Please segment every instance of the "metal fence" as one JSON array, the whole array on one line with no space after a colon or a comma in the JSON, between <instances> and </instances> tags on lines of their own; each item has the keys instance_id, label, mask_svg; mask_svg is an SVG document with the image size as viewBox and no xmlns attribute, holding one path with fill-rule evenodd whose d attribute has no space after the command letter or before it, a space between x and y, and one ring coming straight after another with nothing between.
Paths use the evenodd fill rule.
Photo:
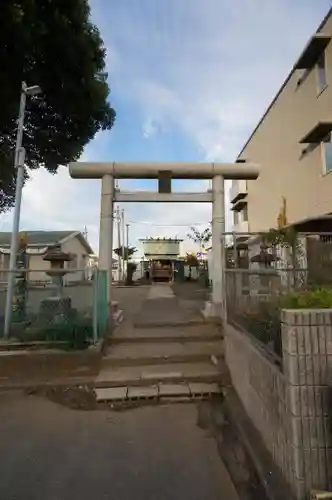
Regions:
<instances>
[{"instance_id":1,"label":"metal fence","mask_svg":"<svg viewBox=\"0 0 332 500\"><path fill-rule=\"evenodd\" d=\"M38 341L50 340L71 342L77 346L97 341L106 332L108 319L106 278L101 271L95 273L93 280L78 280L77 277L82 276L82 269L66 269L66 276L61 278L62 270L52 270L52 276L47 275L47 270L20 269L15 271L15 283L10 326L10 337L24 341ZM9 270L0 269L0 339L3 335L5 318L6 298L8 287Z\"/></svg>"},{"instance_id":2,"label":"metal fence","mask_svg":"<svg viewBox=\"0 0 332 500\"><path fill-rule=\"evenodd\" d=\"M281 336L280 309L286 298L291 305L293 295L312 289L332 289L332 233L299 233L289 240L267 239L265 234L225 234L226 246L225 258L226 300L228 321L234 322L239 326L253 335L264 344L267 349L281 356Z\"/></svg>"}]
</instances>

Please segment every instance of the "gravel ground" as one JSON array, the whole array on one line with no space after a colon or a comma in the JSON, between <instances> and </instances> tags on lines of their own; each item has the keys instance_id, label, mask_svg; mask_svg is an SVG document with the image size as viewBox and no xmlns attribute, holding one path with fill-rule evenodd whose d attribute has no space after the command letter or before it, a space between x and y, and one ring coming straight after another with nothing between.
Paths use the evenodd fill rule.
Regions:
<instances>
[{"instance_id":1,"label":"gravel ground","mask_svg":"<svg viewBox=\"0 0 332 500\"><path fill-rule=\"evenodd\" d=\"M219 457L215 441L209 431L198 427L198 413L195 405L176 405L140 408L124 412L71 410L40 397L8 393L1 393L0 398L0 438L1 446L0 465L1 471L0 500L88 500L94 499L131 500L234 500L238 498L228 474Z\"/></svg>"}]
</instances>

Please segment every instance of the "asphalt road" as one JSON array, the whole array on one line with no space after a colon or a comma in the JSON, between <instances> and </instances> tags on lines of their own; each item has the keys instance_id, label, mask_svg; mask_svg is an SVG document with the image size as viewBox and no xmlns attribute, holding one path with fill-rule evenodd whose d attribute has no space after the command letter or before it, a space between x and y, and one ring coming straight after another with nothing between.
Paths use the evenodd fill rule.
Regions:
<instances>
[{"instance_id":1,"label":"asphalt road","mask_svg":"<svg viewBox=\"0 0 332 500\"><path fill-rule=\"evenodd\" d=\"M197 426L197 410L195 405L174 405L134 409L123 412L71 410L42 398L6 393L0 393L0 468L1 472L0 491L1 500L171 500L234 500L238 498L227 473L218 455L214 440L208 433Z\"/></svg>"}]
</instances>

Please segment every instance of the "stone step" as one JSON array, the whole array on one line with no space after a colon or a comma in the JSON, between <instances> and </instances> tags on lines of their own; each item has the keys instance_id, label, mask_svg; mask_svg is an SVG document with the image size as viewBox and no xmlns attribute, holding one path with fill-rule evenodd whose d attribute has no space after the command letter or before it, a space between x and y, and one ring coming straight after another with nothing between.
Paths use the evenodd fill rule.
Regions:
<instances>
[{"instance_id":1,"label":"stone step","mask_svg":"<svg viewBox=\"0 0 332 500\"><path fill-rule=\"evenodd\" d=\"M174 342L162 343L158 342L134 343L125 343L116 345L109 348L107 353L103 360L103 366L121 366L144 365L171 363L201 362L210 361L211 356L222 357L224 351L222 339L217 341L201 342L195 342L191 341L182 343L178 342Z\"/></svg>"},{"instance_id":2,"label":"stone step","mask_svg":"<svg viewBox=\"0 0 332 500\"><path fill-rule=\"evenodd\" d=\"M139 386L127 386L108 388L96 388L95 393L97 402L107 402L122 403L154 401L155 402L166 402L182 400L201 399L221 394L221 389L217 383L193 383L166 384L162 383L158 384Z\"/></svg>"},{"instance_id":3,"label":"stone step","mask_svg":"<svg viewBox=\"0 0 332 500\"><path fill-rule=\"evenodd\" d=\"M195 319L191 320L185 319L174 320L170 319L169 320L163 319L146 321L148 320L138 320L140 319L135 320L133 324L134 324L135 328L145 328L143 329L152 328L158 328L179 327L183 327L202 326L206 326L207 324L212 325L221 325L221 321L217 318L213 318L207 322L203 317L202 319Z\"/></svg>"},{"instance_id":4,"label":"stone step","mask_svg":"<svg viewBox=\"0 0 332 500\"><path fill-rule=\"evenodd\" d=\"M170 342L181 342L181 343L193 341L195 342L216 341L223 339L223 333L220 328L208 325L208 329L206 326L191 328L171 328L139 329L137 328L119 332L109 338L109 344L133 343Z\"/></svg>"},{"instance_id":5,"label":"stone step","mask_svg":"<svg viewBox=\"0 0 332 500\"><path fill-rule=\"evenodd\" d=\"M161 383L176 384L184 382L219 382L225 385L229 385L229 373L224 364L221 364L217 367L211 363L207 362L205 363L183 363L135 366L106 367L102 369L95 381L94 386L99 388L106 387L133 386L140 386L151 385Z\"/></svg>"}]
</instances>

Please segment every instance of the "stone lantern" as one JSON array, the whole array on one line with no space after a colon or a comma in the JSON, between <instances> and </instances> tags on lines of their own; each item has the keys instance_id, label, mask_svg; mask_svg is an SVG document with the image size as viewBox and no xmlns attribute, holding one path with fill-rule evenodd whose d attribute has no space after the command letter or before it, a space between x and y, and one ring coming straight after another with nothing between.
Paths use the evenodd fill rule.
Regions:
<instances>
[{"instance_id":1,"label":"stone lantern","mask_svg":"<svg viewBox=\"0 0 332 500\"><path fill-rule=\"evenodd\" d=\"M62 251L60 245L57 245L50 247L43 258L44 261L50 262L50 269L45 272L52 278L52 282L55 288L54 296L43 299L40 304L40 312L43 318L48 321L56 322L64 320L67 320L71 312L71 298L69 297L63 296L63 276L69 272L64 267L64 263L72 260L72 257L67 253Z\"/></svg>"},{"instance_id":2,"label":"stone lantern","mask_svg":"<svg viewBox=\"0 0 332 500\"><path fill-rule=\"evenodd\" d=\"M56 289L56 296L62 296L63 278L68 272L64 267L64 263L72 260L72 257L68 253L61 251L61 245L58 244L50 247L43 258L44 261L50 261L50 269L46 273L52 278L52 282Z\"/></svg>"}]
</instances>

